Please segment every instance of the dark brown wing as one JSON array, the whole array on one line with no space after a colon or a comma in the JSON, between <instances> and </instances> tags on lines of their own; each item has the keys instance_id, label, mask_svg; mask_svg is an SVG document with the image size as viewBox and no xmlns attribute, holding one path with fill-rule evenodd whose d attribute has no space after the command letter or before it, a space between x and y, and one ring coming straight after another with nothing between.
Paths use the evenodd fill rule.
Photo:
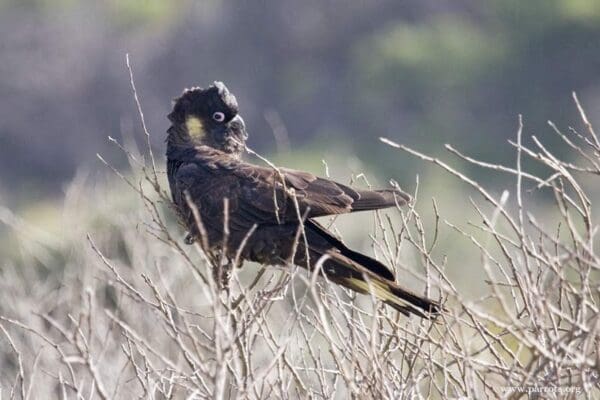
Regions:
<instances>
[{"instance_id":1,"label":"dark brown wing","mask_svg":"<svg viewBox=\"0 0 600 400\"><path fill-rule=\"evenodd\" d=\"M240 205L249 212L258 214L263 222L288 221L298 219L298 213L309 218L360 211L380 209L405 204L410 200L410 196L398 190L393 189L375 190L357 190L345 185L304 172L286 169L275 170L244 163L240 163L232 172L240 179L241 191ZM295 206L294 196L298 206L298 211Z\"/></svg>"},{"instance_id":2,"label":"dark brown wing","mask_svg":"<svg viewBox=\"0 0 600 400\"><path fill-rule=\"evenodd\" d=\"M190 193L194 201L202 203L200 208L204 210L222 210L223 197L228 197L230 221L240 227L250 227L255 224L276 224L298 220L298 213L309 218L367 210L381 209L407 203L411 197L396 189L373 190L357 190L336 182L305 172L287 169L277 171L272 168L262 167L240 161L223 153L204 147L196 148L194 156L181 166L174 182L177 187Z\"/></svg>"},{"instance_id":3,"label":"dark brown wing","mask_svg":"<svg viewBox=\"0 0 600 400\"><path fill-rule=\"evenodd\" d=\"M343 212L348 212L380 209L395 206L396 204L403 205L410 201L410 196L398 190L393 189L373 190L358 190L336 182L327 179L321 178L309 173L290 169L282 169L287 184L294 188L297 194L299 194L308 205L312 205L315 213L319 213L319 205L335 204L335 205L343 208ZM328 215L325 211L322 215ZM310 215L314 217L318 215Z\"/></svg>"}]
</instances>

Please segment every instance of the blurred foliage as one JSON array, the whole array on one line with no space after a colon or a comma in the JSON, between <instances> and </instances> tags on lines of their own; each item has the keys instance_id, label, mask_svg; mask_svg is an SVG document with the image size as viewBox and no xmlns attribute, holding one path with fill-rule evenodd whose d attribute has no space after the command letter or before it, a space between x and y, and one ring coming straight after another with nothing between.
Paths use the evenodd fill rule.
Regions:
<instances>
[{"instance_id":1,"label":"blurred foliage","mask_svg":"<svg viewBox=\"0 0 600 400\"><path fill-rule=\"evenodd\" d=\"M475 3L466 0L444 4L434 1L343 2L336 0L299 2L291 0L254 2L125 0L96 3L71 0L0 0L0 101L0 201L14 207L58 192L81 164L96 169L95 153L110 154L106 136L142 138L123 60L126 52L130 52L142 103L158 154L164 150L163 138L170 101L184 87L223 79L237 96L251 136L249 145L285 164L292 163L298 168L317 166L321 159L350 155L383 181L394 178L409 186L417 173L427 174L422 164L388 151L376 140L382 135L438 155L449 141L465 152L492 161L513 163L506 139L515 135L517 115L523 113L526 127L542 127L549 118L566 131L567 123L576 119L569 93L577 90L593 123L598 118L600 99L600 2L593 0L492 1ZM293 152L275 153L273 131L265 119L265 110L274 110L285 124Z\"/></svg>"},{"instance_id":2,"label":"blurred foliage","mask_svg":"<svg viewBox=\"0 0 600 400\"><path fill-rule=\"evenodd\" d=\"M399 88L392 82L389 86L390 78L394 74L408 78L404 90L412 91L424 88L428 90L441 90L448 86L477 85L490 69L507 56L506 45L502 37L488 36L486 32L469 21L452 16L442 16L424 24L412 25L400 23L393 26L388 30L369 39L359 49L355 61L361 75L376 77L376 89L382 92L392 94L397 93ZM364 63L363 60L373 60L373 63Z\"/></svg>"},{"instance_id":3,"label":"blurred foliage","mask_svg":"<svg viewBox=\"0 0 600 400\"><path fill-rule=\"evenodd\" d=\"M162 27L182 12L180 6L185 4L182 2L169 2L158 0L110 0L109 13L111 20L115 25L129 28L150 26L153 30Z\"/></svg>"}]
</instances>

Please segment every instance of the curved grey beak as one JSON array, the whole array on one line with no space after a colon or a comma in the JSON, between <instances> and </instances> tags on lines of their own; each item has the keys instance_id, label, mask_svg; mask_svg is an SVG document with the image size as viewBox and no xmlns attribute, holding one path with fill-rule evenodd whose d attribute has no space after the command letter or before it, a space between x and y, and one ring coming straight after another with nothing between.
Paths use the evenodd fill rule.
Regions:
<instances>
[{"instance_id":1,"label":"curved grey beak","mask_svg":"<svg viewBox=\"0 0 600 400\"><path fill-rule=\"evenodd\" d=\"M240 115L236 115L228 124L229 131L236 137L241 138L245 141L248 137L248 135L246 131L245 124L243 119Z\"/></svg>"}]
</instances>

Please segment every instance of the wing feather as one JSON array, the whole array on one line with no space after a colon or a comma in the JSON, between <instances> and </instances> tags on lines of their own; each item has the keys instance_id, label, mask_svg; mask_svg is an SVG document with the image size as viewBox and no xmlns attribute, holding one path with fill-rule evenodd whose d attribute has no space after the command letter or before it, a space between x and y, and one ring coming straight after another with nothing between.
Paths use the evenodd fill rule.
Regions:
<instances>
[{"instance_id":1,"label":"wing feather","mask_svg":"<svg viewBox=\"0 0 600 400\"><path fill-rule=\"evenodd\" d=\"M195 153L194 158L191 162L181 167L176 180L177 185L188 191L194 200L201 200L203 209L216 210L222 208L222 198L226 196L230 198L230 218L240 217L239 224L251 226L255 223L260 224L273 224L298 220L298 214L295 203L297 202L300 214L310 218L360 211L386 208L407 203L411 197L396 189L372 190L358 190L337 182L316 176L307 172L288 169L276 170L251 164L235 159L215 150L204 149ZM198 169L202 169L202 182L197 178L199 174ZM207 178L207 171L213 175L213 179Z\"/></svg>"}]
</instances>

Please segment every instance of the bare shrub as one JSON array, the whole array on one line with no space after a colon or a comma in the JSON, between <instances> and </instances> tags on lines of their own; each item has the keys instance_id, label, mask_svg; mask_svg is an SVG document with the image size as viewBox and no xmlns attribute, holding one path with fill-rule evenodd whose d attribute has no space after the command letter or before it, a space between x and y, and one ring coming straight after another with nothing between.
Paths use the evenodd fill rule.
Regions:
<instances>
[{"instance_id":1,"label":"bare shrub","mask_svg":"<svg viewBox=\"0 0 600 400\"><path fill-rule=\"evenodd\" d=\"M510 167L474 160L448 145L447 150L470 164L514 175L516 182L514 203L506 191L496 197L483 185L445 163L387 139L381 141L438 166L456 180L479 193L481 200L469 200L480 221L453 223L441 217L435 198L430 212L436 217L433 226L427 226L414 207L395 210L399 224L386 213L374 213L373 245L379 255L398 269L401 280L410 275L432 297L442 297L446 310L436 321L405 317L365 296L357 296L324 281L317 275L289 265L280 269L249 266L234 272L226 290L221 290L210 271L219 262L209 258L196 246L183 246L182 229L175 225L164 177L149 148L144 157L118 144L131 160L132 172L119 173L118 187L93 189L76 181L66 195L63 237L49 236L2 209L0 219L11 226L21 245L21 257L2 265L0 287L0 382L3 398L258 398L515 398L535 393L541 398L598 397L599 270L600 258L593 247L597 230L592 213L593 205L581 181L600 174L600 142L575 97L586 131L563 133L551 124L552 129L579 158L581 165L560 160L534 136L532 149L523 145L521 122L515 143L516 166ZM480 265L487 275L485 297L474 299L463 296L448 275L444 249L438 247L438 231L448 228L454 231L456 242L468 243L467 251L480 254ZM523 200L533 190L553 199L552 218L538 218ZM403 267L404 252L410 252L422 259L422 271ZM543 165L545 172L536 174L523 170L524 157ZM133 193L137 198L137 211L122 204Z\"/></svg>"}]
</instances>

